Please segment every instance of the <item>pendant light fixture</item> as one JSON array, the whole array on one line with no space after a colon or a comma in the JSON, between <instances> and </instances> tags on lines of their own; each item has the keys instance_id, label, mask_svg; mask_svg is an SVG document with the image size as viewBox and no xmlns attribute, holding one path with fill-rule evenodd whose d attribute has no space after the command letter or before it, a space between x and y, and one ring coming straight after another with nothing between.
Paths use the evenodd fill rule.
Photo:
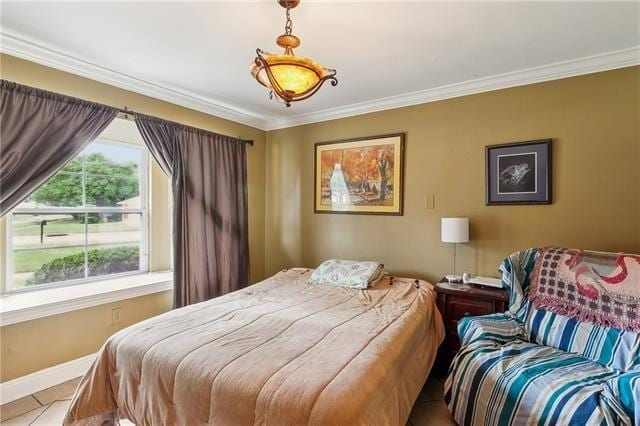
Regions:
<instances>
[{"instance_id":1,"label":"pendant light fixture","mask_svg":"<svg viewBox=\"0 0 640 426\"><path fill-rule=\"evenodd\" d=\"M286 9L286 16L285 33L276 38L276 43L285 50L283 54L276 54L265 52L260 49L256 50L257 55L250 69L251 75L261 84L270 89L270 97L277 96L289 107L291 103L309 98L318 91L325 81L331 81L332 86L337 86L336 70L323 67L311 59L295 55L293 49L300 45L300 39L292 34L292 22L290 16L290 10L298 5L301 0L278 0L279 5Z\"/></svg>"}]
</instances>

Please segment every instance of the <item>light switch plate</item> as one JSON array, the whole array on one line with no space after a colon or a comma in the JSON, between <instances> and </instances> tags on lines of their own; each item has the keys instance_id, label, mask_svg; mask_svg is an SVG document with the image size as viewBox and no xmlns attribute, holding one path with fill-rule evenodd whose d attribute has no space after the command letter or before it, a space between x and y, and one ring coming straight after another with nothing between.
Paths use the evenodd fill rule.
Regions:
<instances>
[{"instance_id":1,"label":"light switch plate","mask_svg":"<svg viewBox=\"0 0 640 426\"><path fill-rule=\"evenodd\" d=\"M435 195L427 195L425 198L425 209L434 209L435 207Z\"/></svg>"}]
</instances>

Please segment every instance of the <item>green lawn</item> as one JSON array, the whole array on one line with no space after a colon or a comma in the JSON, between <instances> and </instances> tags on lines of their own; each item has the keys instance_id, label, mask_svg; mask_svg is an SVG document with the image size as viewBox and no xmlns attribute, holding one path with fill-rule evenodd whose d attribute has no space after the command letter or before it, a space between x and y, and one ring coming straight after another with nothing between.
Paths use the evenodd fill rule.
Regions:
<instances>
[{"instance_id":1,"label":"green lawn","mask_svg":"<svg viewBox=\"0 0 640 426\"><path fill-rule=\"evenodd\" d=\"M44 227L44 234L84 234L84 223L76 221L72 219L61 219L59 220L50 220ZM88 233L96 233L101 232L105 233L112 232L132 231L139 230L139 226L122 222L108 222L110 223L89 224L88 229ZM14 236L19 236L40 235L40 225L32 221L20 223L18 216L14 216L13 233Z\"/></svg>"},{"instance_id":2,"label":"green lawn","mask_svg":"<svg viewBox=\"0 0 640 426\"><path fill-rule=\"evenodd\" d=\"M36 250L15 251L13 254L14 260L14 272L18 273L25 272L32 272L40 268L44 264L58 258L84 252L84 247L61 247L56 249ZM138 245L136 244L119 244L119 246L132 245ZM100 247L90 245L89 250L93 247Z\"/></svg>"},{"instance_id":3,"label":"green lawn","mask_svg":"<svg viewBox=\"0 0 640 426\"><path fill-rule=\"evenodd\" d=\"M23 272L32 272L38 269L44 264L57 258L79 253L84 252L84 247L69 247L67 248L61 248L42 250L38 250L18 251L13 253L14 259L14 272L18 273Z\"/></svg>"}]
</instances>

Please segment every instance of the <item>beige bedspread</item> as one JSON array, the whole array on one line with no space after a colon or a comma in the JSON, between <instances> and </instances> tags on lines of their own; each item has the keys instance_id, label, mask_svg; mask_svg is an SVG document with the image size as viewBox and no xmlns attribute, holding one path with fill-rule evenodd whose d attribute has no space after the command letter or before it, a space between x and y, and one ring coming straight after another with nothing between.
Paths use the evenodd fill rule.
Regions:
<instances>
[{"instance_id":1,"label":"beige bedspread","mask_svg":"<svg viewBox=\"0 0 640 426\"><path fill-rule=\"evenodd\" d=\"M65 424L100 424L126 418L139 425L248 425L252 424L271 425L404 425L431 367L444 334L442 320L435 306L435 293L430 284L413 280L382 278L366 291L307 284L310 270L290 269L245 289L212 300L169 312L134 325L113 335L105 344L79 386L65 419Z\"/></svg>"}]
</instances>

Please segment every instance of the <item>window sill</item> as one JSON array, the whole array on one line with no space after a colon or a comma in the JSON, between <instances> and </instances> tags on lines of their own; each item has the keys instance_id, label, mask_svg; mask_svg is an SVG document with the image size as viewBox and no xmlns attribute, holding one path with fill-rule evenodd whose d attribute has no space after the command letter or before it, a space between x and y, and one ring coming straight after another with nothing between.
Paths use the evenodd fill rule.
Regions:
<instances>
[{"instance_id":1,"label":"window sill","mask_svg":"<svg viewBox=\"0 0 640 426\"><path fill-rule=\"evenodd\" d=\"M99 305L170 290L173 288L172 281L172 272L156 272L93 282L89 283L6 295L0 296L0 326L4 326Z\"/></svg>"}]
</instances>

